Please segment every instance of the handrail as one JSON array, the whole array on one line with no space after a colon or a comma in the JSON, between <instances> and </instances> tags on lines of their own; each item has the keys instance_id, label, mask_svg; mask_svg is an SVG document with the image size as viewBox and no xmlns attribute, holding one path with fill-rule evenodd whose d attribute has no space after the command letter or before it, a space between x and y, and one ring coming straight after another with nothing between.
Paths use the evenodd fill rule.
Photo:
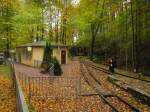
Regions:
<instances>
[{"instance_id":1,"label":"handrail","mask_svg":"<svg viewBox=\"0 0 150 112\"><path fill-rule=\"evenodd\" d=\"M17 108L17 112L29 112L29 110L26 102L25 99L23 92L20 85L19 80L16 74L15 75L14 66L11 62L11 74L13 78L14 83L13 81L16 91L16 98Z\"/></svg>"}]
</instances>

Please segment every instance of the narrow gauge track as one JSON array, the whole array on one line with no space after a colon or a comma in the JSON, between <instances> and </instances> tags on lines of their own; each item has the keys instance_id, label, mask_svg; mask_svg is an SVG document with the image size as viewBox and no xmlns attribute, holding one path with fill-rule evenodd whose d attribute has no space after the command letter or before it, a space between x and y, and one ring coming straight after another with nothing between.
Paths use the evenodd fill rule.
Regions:
<instances>
[{"instance_id":1,"label":"narrow gauge track","mask_svg":"<svg viewBox=\"0 0 150 112\"><path fill-rule=\"evenodd\" d=\"M109 105L112 110L112 111L119 112L111 103L109 103L109 101L107 101L107 99L101 93L98 92L97 88L92 84L91 81L89 81L89 78L86 76L86 71L85 71L84 65L80 64L81 72L82 72L82 75L86 83L87 83L90 87L94 88L94 90L96 90L98 92L98 95L99 97L102 98L107 105ZM92 80L91 78L90 80ZM91 76L91 75L90 75ZM93 82L93 81L92 82Z\"/></svg>"},{"instance_id":2,"label":"narrow gauge track","mask_svg":"<svg viewBox=\"0 0 150 112\"><path fill-rule=\"evenodd\" d=\"M89 66L97 70L102 71L108 74L113 74L111 72L101 67L97 66L94 65L87 61L84 61L84 63L85 63ZM116 73L114 74L118 75L130 78L132 79L136 79L141 81L150 83L150 81L142 79L136 77L128 76L120 73Z\"/></svg>"},{"instance_id":3,"label":"narrow gauge track","mask_svg":"<svg viewBox=\"0 0 150 112\"><path fill-rule=\"evenodd\" d=\"M130 104L124 100L119 96L115 95L107 97L101 93L97 87L100 87L101 85L100 81L94 76L93 75L92 73L82 60L81 65L81 71L84 79L89 85L90 86L95 89L98 94L105 102L107 104L112 108L112 111L119 112L119 108L118 110L115 106L111 101L112 101L111 99L115 100L119 100L117 102L125 106L122 106L126 109L131 110L129 111L140 112L139 109L138 109Z\"/></svg>"}]
</instances>

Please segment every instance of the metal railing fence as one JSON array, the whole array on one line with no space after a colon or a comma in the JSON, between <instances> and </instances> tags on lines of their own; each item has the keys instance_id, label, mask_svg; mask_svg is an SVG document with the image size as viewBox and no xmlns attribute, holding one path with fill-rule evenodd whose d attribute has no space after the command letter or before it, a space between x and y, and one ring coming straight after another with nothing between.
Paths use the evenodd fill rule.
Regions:
<instances>
[{"instance_id":1,"label":"metal railing fence","mask_svg":"<svg viewBox=\"0 0 150 112\"><path fill-rule=\"evenodd\" d=\"M16 104L17 108L17 112L29 112L28 106L25 100L25 98L21 87L20 84L19 80L15 72L14 68L14 64L11 62L9 62L10 67L11 71L11 75L13 80L13 86L15 87L16 93L16 102L17 106Z\"/></svg>"},{"instance_id":2,"label":"metal railing fence","mask_svg":"<svg viewBox=\"0 0 150 112\"><path fill-rule=\"evenodd\" d=\"M28 76L26 74L19 72L18 75L19 80L24 92L28 95L29 101L30 101L32 97L39 97L46 98L57 99L55 98L63 99L67 99L72 98L70 99L77 98L79 95L79 90L80 82L79 84L80 78L81 77L66 77L50 76L51 77L45 76L38 76L34 77Z\"/></svg>"}]
</instances>

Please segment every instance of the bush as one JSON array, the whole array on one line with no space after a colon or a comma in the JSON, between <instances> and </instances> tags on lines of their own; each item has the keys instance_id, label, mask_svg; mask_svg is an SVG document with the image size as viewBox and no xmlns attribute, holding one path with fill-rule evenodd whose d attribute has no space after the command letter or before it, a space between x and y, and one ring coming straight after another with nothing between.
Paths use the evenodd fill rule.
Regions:
<instances>
[{"instance_id":1,"label":"bush","mask_svg":"<svg viewBox=\"0 0 150 112\"><path fill-rule=\"evenodd\" d=\"M61 67L61 65L60 65L58 60L55 58L53 59L54 67L54 75L59 76L63 73Z\"/></svg>"}]
</instances>

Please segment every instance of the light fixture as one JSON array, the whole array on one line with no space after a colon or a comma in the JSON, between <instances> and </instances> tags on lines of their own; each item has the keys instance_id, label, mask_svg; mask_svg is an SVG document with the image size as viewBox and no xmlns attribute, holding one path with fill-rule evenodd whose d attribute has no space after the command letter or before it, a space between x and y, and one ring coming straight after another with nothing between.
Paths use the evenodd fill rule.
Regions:
<instances>
[{"instance_id":1,"label":"light fixture","mask_svg":"<svg viewBox=\"0 0 150 112\"><path fill-rule=\"evenodd\" d=\"M27 51L32 51L32 47L27 47Z\"/></svg>"}]
</instances>

